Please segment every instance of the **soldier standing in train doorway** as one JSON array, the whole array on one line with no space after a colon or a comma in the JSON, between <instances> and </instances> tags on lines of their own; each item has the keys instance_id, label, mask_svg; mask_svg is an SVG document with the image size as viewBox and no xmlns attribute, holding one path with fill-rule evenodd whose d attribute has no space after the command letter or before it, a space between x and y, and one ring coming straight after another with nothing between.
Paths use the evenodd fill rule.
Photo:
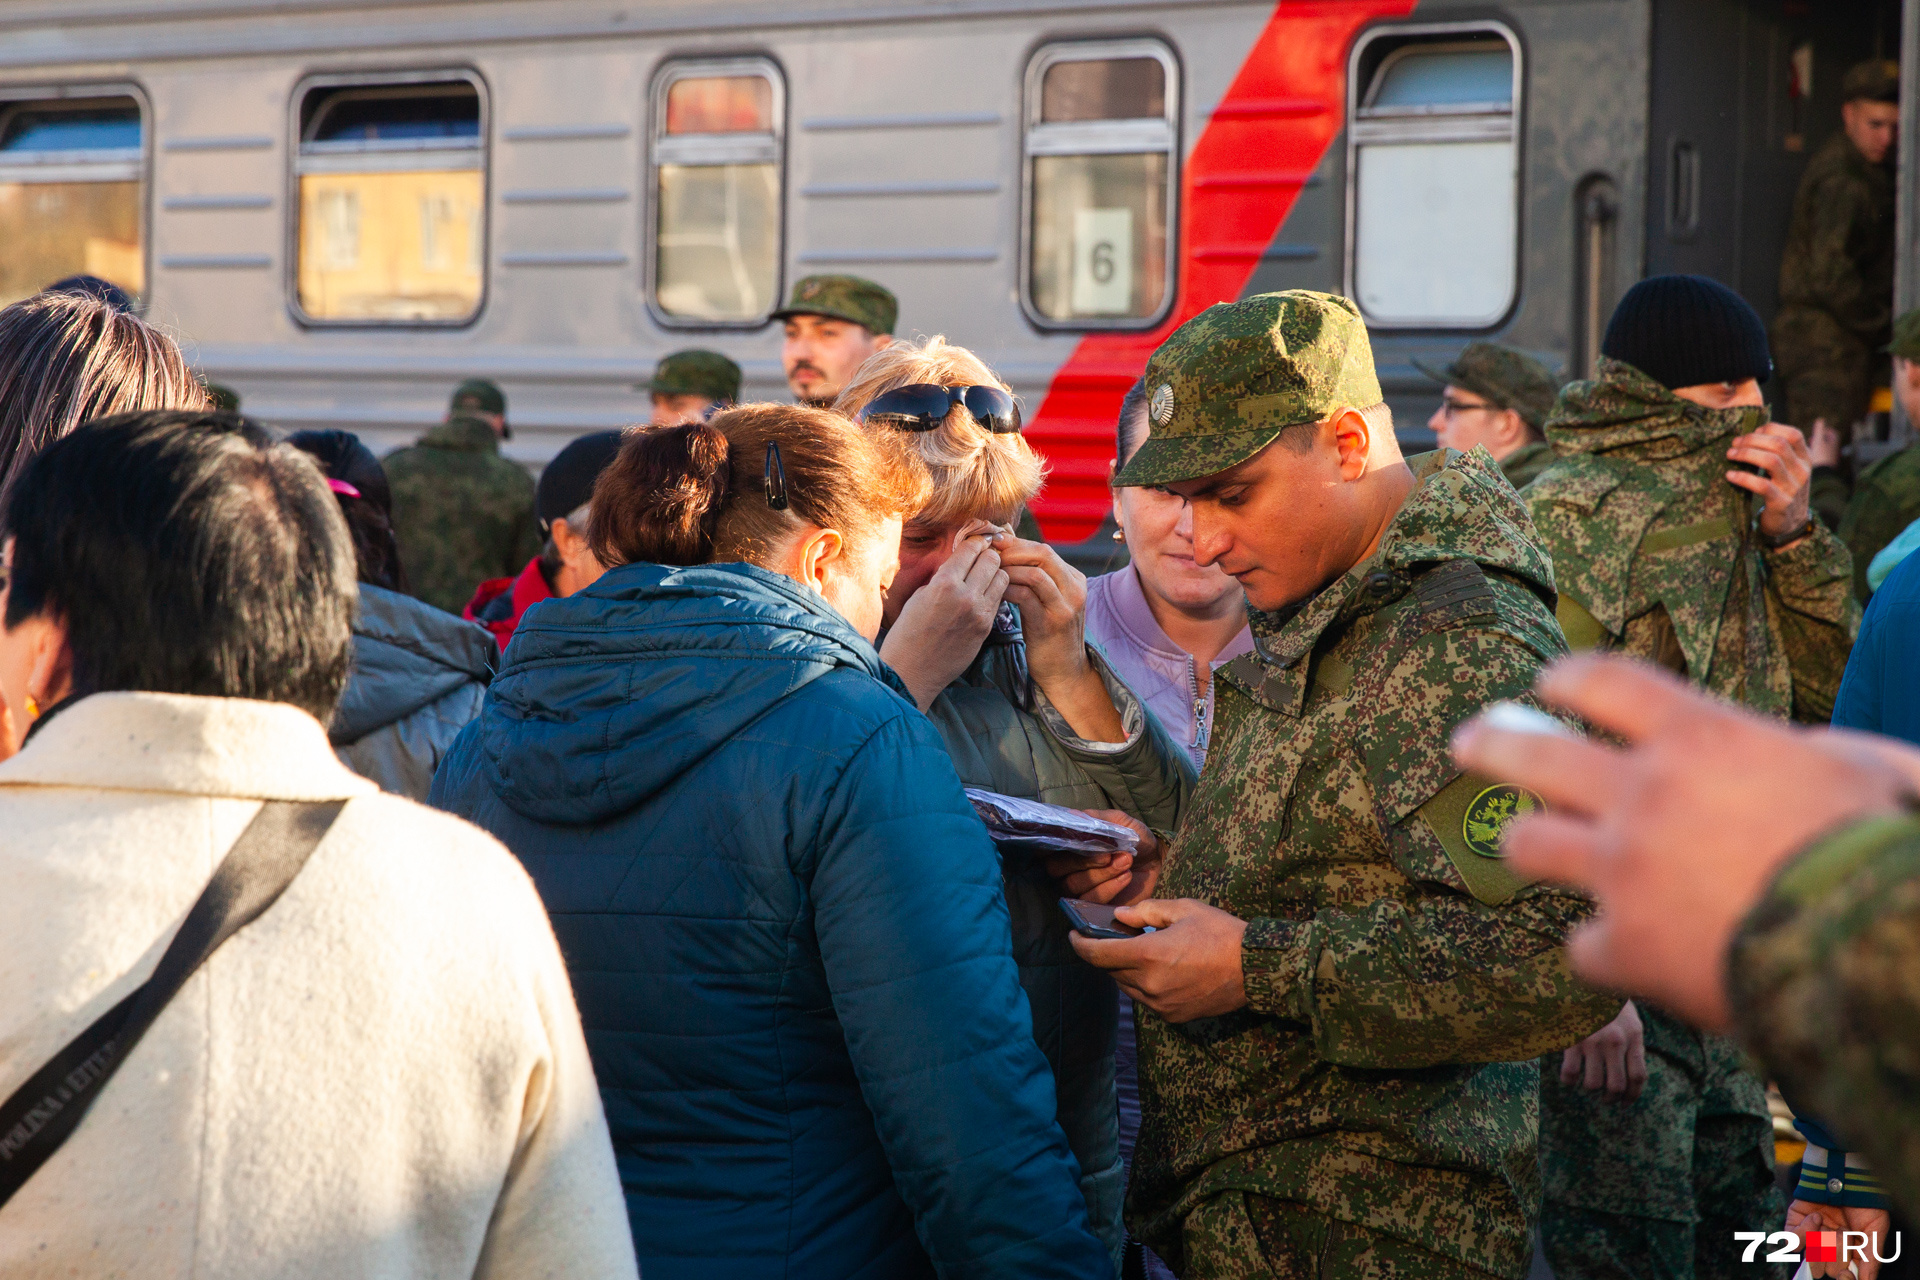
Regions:
<instances>
[{"instance_id":1,"label":"soldier standing in train doorway","mask_svg":"<svg viewBox=\"0 0 1920 1280\"><path fill-rule=\"evenodd\" d=\"M1823 461L1869 409L1873 387L1886 384L1886 360L1882 353L1890 337L1895 263L1895 182L1893 168L1898 119L1899 69L1894 61L1876 60L1854 65L1843 78L1842 128L1809 161L1796 195L1780 272L1780 306L1772 326L1772 346L1783 397L1781 420L1801 428ZM1816 511L1830 528L1836 527L1845 501L1845 487L1816 495Z\"/></svg>"},{"instance_id":2,"label":"soldier standing in train doorway","mask_svg":"<svg viewBox=\"0 0 1920 1280\"><path fill-rule=\"evenodd\" d=\"M797 281L786 308L773 313L772 319L784 322L783 367L796 401L814 407L829 409L856 369L875 352L891 344L898 315L898 301L890 291L875 282L851 275L814 275Z\"/></svg>"},{"instance_id":3,"label":"soldier standing in train doorway","mask_svg":"<svg viewBox=\"0 0 1920 1280\"><path fill-rule=\"evenodd\" d=\"M1195 560L1221 566L1245 588L1256 651L1218 669L1215 732L1204 772L1160 873L1157 846L1096 871L1052 867L1070 893L1139 903L1119 918L1159 931L1126 940L1073 939L1076 950L1152 1012L1139 1020L1142 1122L1129 1195L1129 1225L1187 1280L1354 1276L1517 1280L1526 1273L1538 1196L1536 1054L1574 1044L1616 1017L1623 1002L1581 986L1569 971L1563 938L1590 910L1579 895L1517 878L1501 859L1501 829L1539 799L1498 779L1463 774L1448 753L1452 729L1499 699L1528 699L1540 667L1566 651L1552 612L1552 566L1529 532L1523 503L1484 449L1401 458L1357 307L1343 297L1293 290L1211 307L1176 331L1147 363L1150 433L1113 482L1167 488L1191 504Z\"/></svg>"}]
</instances>

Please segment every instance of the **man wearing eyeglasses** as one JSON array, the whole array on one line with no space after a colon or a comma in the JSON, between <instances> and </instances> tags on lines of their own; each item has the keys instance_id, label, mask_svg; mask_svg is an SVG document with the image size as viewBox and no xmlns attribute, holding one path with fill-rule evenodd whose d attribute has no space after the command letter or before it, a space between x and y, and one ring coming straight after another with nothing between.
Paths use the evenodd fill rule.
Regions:
<instances>
[{"instance_id":1,"label":"man wearing eyeglasses","mask_svg":"<svg viewBox=\"0 0 1920 1280\"><path fill-rule=\"evenodd\" d=\"M1540 802L1504 779L1462 773L1447 752L1452 728L1499 699L1527 699L1541 666L1565 650L1552 613L1552 563L1528 536L1524 505L1483 453L1401 456L1356 305L1333 295L1291 290L1214 306L1178 329L1147 363L1150 434L1113 483L1163 487L1190 504L1194 562L1219 565L1245 588L1256 650L1217 669L1215 723L1206 766L1164 861L1157 841L1094 870L1049 867L1074 896L1124 904L1121 923L1157 931L1123 940L1072 939L1076 950L1153 1013L1138 1021L1142 1118L1129 1195L1129 1226L1182 1276L1404 1276L1432 1280L1520 1280L1530 1263L1529 1227L1538 1202L1536 1055L1573 1044L1615 1018L1623 1002L1578 985L1564 956L1565 933L1588 912L1583 898L1516 877L1501 859L1501 828Z\"/></svg>"},{"instance_id":2,"label":"man wearing eyeglasses","mask_svg":"<svg viewBox=\"0 0 1920 1280\"><path fill-rule=\"evenodd\" d=\"M898 315L898 301L890 291L873 281L847 275L814 275L797 281L787 306L771 317L784 322L783 367L796 400L810 407L829 408L862 363L875 352L891 344Z\"/></svg>"},{"instance_id":3,"label":"man wearing eyeglasses","mask_svg":"<svg viewBox=\"0 0 1920 1280\"><path fill-rule=\"evenodd\" d=\"M1541 362L1521 351L1488 341L1470 343L1452 363L1438 369L1416 358L1413 365L1445 387L1441 406L1428 421L1439 446L1467 452L1477 444L1485 445L1515 489L1522 488L1554 461L1555 454L1545 440L1542 427L1558 393L1558 381Z\"/></svg>"}]
</instances>

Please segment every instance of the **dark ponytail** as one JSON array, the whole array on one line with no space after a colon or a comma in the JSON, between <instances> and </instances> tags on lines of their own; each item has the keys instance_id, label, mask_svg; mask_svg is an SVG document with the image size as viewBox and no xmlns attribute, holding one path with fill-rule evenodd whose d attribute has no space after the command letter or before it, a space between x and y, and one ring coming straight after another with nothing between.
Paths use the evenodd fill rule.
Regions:
<instances>
[{"instance_id":1,"label":"dark ponytail","mask_svg":"<svg viewBox=\"0 0 1920 1280\"><path fill-rule=\"evenodd\" d=\"M715 533L731 482L728 438L708 422L633 430L597 481L591 503L587 534L590 547L603 564L614 565L639 561L681 566L701 564L712 560Z\"/></svg>"}]
</instances>

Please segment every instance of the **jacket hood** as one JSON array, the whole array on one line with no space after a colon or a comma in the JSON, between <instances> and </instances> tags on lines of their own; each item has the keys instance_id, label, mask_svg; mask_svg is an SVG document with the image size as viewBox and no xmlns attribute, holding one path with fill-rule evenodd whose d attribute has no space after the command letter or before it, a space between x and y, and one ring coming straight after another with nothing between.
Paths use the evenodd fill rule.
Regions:
<instances>
[{"instance_id":1,"label":"jacket hood","mask_svg":"<svg viewBox=\"0 0 1920 1280\"><path fill-rule=\"evenodd\" d=\"M328 729L332 743L344 746L401 719L471 683L487 684L499 659L497 644L486 629L408 596L368 584L360 584L350 678Z\"/></svg>"},{"instance_id":2,"label":"jacket hood","mask_svg":"<svg viewBox=\"0 0 1920 1280\"><path fill-rule=\"evenodd\" d=\"M1482 445L1463 455L1448 448L1408 458L1416 484L1389 526L1376 553L1294 609L1269 612L1250 610L1250 627L1268 661L1287 667L1310 651L1332 623L1382 606L1398 591L1376 595L1361 589L1367 580L1383 573L1402 583L1411 569L1441 561L1468 560L1515 575L1548 601L1556 594L1552 561L1538 540L1525 502L1504 478L1498 464Z\"/></svg>"},{"instance_id":3,"label":"jacket hood","mask_svg":"<svg viewBox=\"0 0 1920 1280\"><path fill-rule=\"evenodd\" d=\"M1763 406L1714 410L1683 400L1630 364L1603 357L1594 380L1571 382L1562 392L1544 428L1545 435L1560 456L1594 454L1648 462L1671 460L1711 451L1711 466L1724 471L1726 442L1735 435L1751 432L1768 422L1768 412Z\"/></svg>"},{"instance_id":4,"label":"jacket hood","mask_svg":"<svg viewBox=\"0 0 1920 1280\"><path fill-rule=\"evenodd\" d=\"M586 591L536 604L520 623L475 729L487 783L506 804L532 821L569 826L596 824L642 804L802 686L843 667L871 676L906 697L906 689L868 643L823 600L783 576L743 563L680 568L636 562L611 570Z\"/></svg>"}]
</instances>

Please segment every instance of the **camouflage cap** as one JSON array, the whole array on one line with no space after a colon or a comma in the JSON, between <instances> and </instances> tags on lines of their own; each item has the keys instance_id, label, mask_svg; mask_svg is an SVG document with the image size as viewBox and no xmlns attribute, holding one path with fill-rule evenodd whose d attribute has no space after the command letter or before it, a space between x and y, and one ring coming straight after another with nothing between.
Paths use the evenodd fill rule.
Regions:
<instances>
[{"instance_id":1,"label":"camouflage cap","mask_svg":"<svg viewBox=\"0 0 1920 1280\"><path fill-rule=\"evenodd\" d=\"M1503 409L1514 409L1533 429L1540 430L1557 397L1560 383L1542 362L1514 348L1488 342L1474 342L1465 347L1452 363L1437 368L1417 358L1411 362L1427 376L1444 385L1455 385L1474 393Z\"/></svg>"},{"instance_id":2,"label":"camouflage cap","mask_svg":"<svg viewBox=\"0 0 1920 1280\"><path fill-rule=\"evenodd\" d=\"M1841 102L1851 102L1862 99L1886 103L1897 103L1899 96L1899 64L1893 61L1884 59L1873 59L1854 64L1844 75L1841 82Z\"/></svg>"},{"instance_id":3,"label":"camouflage cap","mask_svg":"<svg viewBox=\"0 0 1920 1280\"><path fill-rule=\"evenodd\" d=\"M874 334L892 334L898 317L898 301L891 292L875 282L851 275L813 275L797 281L786 307L773 313L772 318L782 320L795 315L811 314L846 320L863 325Z\"/></svg>"},{"instance_id":4,"label":"camouflage cap","mask_svg":"<svg viewBox=\"0 0 1920 1280\"><path fill-rule=\"evenodd\" d=\"M1912 361L1920 361L1920 307L1900 315L1894 322L1892 328L1892 341L1883 349L1896 356Z\"/></svg>"},{"instance_id":5,"label":"camouflage cap","mask_svg":"<svg viewBox=\"0 0 1920 1280\"><path fill-rule=\"evenodd\" d=\"M1365 409L1382 401L1366 330L1355 304L1341 296L1293 289L1215 305L1180 326L1149 358L1144 379L1149 403L1149 437L1112 479L1117 486L1152 486L1214 474L1238 465L1269 445L1286 427L1322 421L1343 407Z\"/></svg>"},{"instance_id":6,"label":"camouflage cap","mask_svg":"<svg viewBox=\"0 0 1920 1280\"><path fill-rule=\"evenodd\" d=\"M202 379L202 384L213 407L216 411L233 413L238 412L241 406L241 400L237 392L223 384L213 383Z\"/></svg>"},{"instance_id":7,"label":"camouflage cap","mask_svg":"<svg viewBox=\"0 0 1920 1280\"><path fill-rule=\"evenodd\" d=\"M471 379L461 383L455 390L449 404L452 411L472 411L502 415L506 413L506 398L498 385L486 379Z\"/></svg>"},{"instance_id":8,"label":"camouflage cap","mask_svg":"<svg viewBox=\"0 0 1920 1280\"><path fill-rule=\"evenodd\" d=\"M742 380L742 370L733 360L718 352L700 349L692 349L669 354L659 362L651 379L644 387L649 393L664 395L699 395L713 401L733 403L738 401Z\"/></svg>"}]
</instances>

